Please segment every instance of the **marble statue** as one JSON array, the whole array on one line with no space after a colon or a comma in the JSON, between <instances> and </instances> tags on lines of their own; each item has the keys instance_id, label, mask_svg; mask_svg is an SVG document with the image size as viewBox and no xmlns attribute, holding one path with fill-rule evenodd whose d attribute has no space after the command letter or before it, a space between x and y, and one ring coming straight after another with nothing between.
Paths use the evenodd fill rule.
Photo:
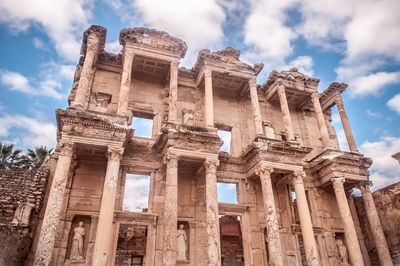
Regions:
<instances>
[{"instance_id":1,"label":"marble statue","mask_svg":"<svg viewBox=\"0 0 400 266\"><path fill-rule=\"evenodd\" d=\"M184 225L180 223L179 228L177 231L177 260L187 260L186 254L187 248L187 240L186 233L184 229Z\"/></svg>"},{"instance_id":2,"label":"marble statue","mask_svg":"<svg viewBox=\"0 0 400 266\"><path fill-rule=\"evenodd\" d=\"M85 230L83 226L83 222L79 222L78 227L75 227L74 230L74 234L71 247L71 253L70 258L73 259L83 259L83 245L84 241L83 238L85 234Z\"/></svg>"}]
</instances>

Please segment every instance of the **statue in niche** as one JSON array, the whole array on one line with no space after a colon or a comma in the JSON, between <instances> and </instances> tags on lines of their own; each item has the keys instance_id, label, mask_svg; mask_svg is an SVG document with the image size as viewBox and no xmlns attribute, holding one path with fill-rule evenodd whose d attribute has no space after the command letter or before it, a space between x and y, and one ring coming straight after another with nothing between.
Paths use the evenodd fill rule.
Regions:
<instances>
[{"instance_id":1,"label":"statue in niche","mask_svg":"<svg viewBox=\"0 0 400 266\"><path fill-rule=\"evenodd\" d=\"M343 240L337 239L336 242L338 248L339 256L339 265L344 266L350 266L348 259L347 250L342 241Z\"/></svg>"},{"instance_id":2,"label":"statue in niche","mask_svg":"<svg viewBox=\"0 0 400 266\"><path fill-rule=\"evenodd\" d=\"M70 258L80 260L78 259L83 259L83 246L84 242L83 238L85 234L85 230L83 226L83 222L79 222L78 227L75 227L74 230L74 235L72 241L71 249L71 253Z\"/></svg>"},{"instance_id":3,"label":"statue in niche","mask_svg":"<svg viewBox=\"0 0 400 266\"><path fill-rule=\"evenodd\" d=\"M179 227L179 229L177 231L177 260L187 260L186 254L187 248L187 240L186 233L184 229L184 224L180 224Z\"/></svg>"}]
</instances>

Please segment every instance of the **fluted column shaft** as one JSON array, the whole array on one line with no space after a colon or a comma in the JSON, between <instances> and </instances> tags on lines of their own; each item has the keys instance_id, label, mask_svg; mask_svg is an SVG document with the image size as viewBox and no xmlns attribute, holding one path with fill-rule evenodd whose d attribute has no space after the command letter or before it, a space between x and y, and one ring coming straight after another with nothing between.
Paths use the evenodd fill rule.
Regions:
<instances>
[{"instance_id":1,"label":"fluted column shaft","mask_svg":"<svg viewBox=\"0 0 400 266\"><path fill-rule=\"evenodd\" d=\"M94 33L89 33L87 40L87 48L85 58L80 75L78 86L76 93L75 99L72 106L80 108L85 108L87 105L87 98L89 91L89 85L91 78L94 61L99 52L99 46L100 40L98 35Z\"/></svg>"},{"instance_id":2,"label":"fluted column shaft","mask_svg":"<svg viewBox=\"0 0 400 266\"><path fill-rule=\"evenodd\" d=\"M348 251L349 255L352 265L364 266L363 258L362 255L354 223L351 214L346 195L343 184L346 180L343 178L332 178L332 182L335 193L339 211L343 223L346 241L348 246Z\"/></svg>"},{"instance_id":3,"label":"fluted column shaft","mask_svg":"<svg viewBox=\"0 0 400 266\"><path fill-rule=\"evenodd\" d=\"M251 100L253 112L253 116L255 125L255 131L256 135L263 135L263 131L261 115L260 110L259 102L258 98L257 89L256 77L252 77L248 82L249 86Z\"/></svg>"},{"instance_id":4,"label":"fluted column shaft","mask_svg":"<svg viewBox=\"0 0 400 266\"><path fill-rule=\"evenodd\" d=\"M312 93L311 97L316 115L319 128L323 145L325 146L323 147L331 147L329 133L326 125L326 121L320 104L319 97L318 93Z\"/></svg>"},{"instance_id":5,"label":"fluted column shaft","mask_svg":"<svg viewBox=\"0 0 400 266\"><path fill-rule=\"evenodd\" d=\"M93 257L93 266L103 266L108 265L110 257L113 238L113 226L114 212L117 189L117 184L119 175L120 163L123 153L123 148L109 148L107 152L108 160L104 184L101 202L99 217L95 241Z\"/></svg>"},{"instance_id":6,"label":"fluted column shaft","mask_svg":"<svg viewBox=\"0 0 400 266\"><path fill-rule=\"evenodd\" d=\"M266 218L267 230L267 235L269 255L269 264L276 266L283 265L282 249L281 245L280 236L277 217L273 190L271 178L271 174L274 169L265 167L263 168L259 169L255 172L260 178L263 198L264 208Z\"/></svg>"},{"instance_id":7,"label":"fluted column shaft","mask_svg":"<svg viewBox=\"0 0 400 266\"><path fill-rule=\"evenodd\" d=\"M178 64L180 63L171 60L170 65L170 81L169 100L168 121L171 122L176 122L177 120L177 105L178 85Z\"/></svg>"},{"instance_id":8,"label":"fluted column shaft","mask_svg":"<svg viewBox=\"0 0 400 266\"><path fill-rule=\"evenodd\" d=\"M350 151L355 152L359 151L358 150L352 132L344 106L342 98L340 94L337 94L335 98L335 102L338 109L339 115L341 119L343 129L345 133L346 138Z\"/></svg>"},{"instance_id":9,"label":"fluted column shaft","mask_svg":"<svg viewBox=\"0 0 400 266\"><path fill-rule=\"evenodd\" d=\"M122 69L121 82L119 94L118 111L117 113L120 115L128 115L128 106L129 102L130 86L131 82L132 66L133 62L134 54L133 50L129 49L126 47L124 48L123 57L123 65Z\"/></svg>"},{"instance_id":10,"label":"fluted column shaft","mask_svg":"<svg viewBox=\"0 0 400 266\"><path fill-rule=\"evenodd\" d=\"M283 114L283 118L286 131L288 135L288 140L293 141L295 140L292 122L291 118L288 104L284 86L280 86L277 88L280 102L282 114Z\"/></svg>"},{"instance_id":11,"label":"fluted column shaft","mask_svg":"<svg viewBox=\"0 0 400 266\"><path fill-rule=\"evenodd\" d=\"M205 125L208 127L214 127L214 118L213 99L212 76L212 74L211 70L207 69L206 69L204 74L205 82Z\"/></svg>"},{"instance_id":12,"label":"fluted column shaft","mask_svg":"<svg viewBox=\"0 0 400 266\"><path fill-rule=\"evenodd\" d=\"M303 179L305 176L304 172L297 171L293 173L293 180L292 180L295 191L296 199L300 221L300 225L302 234L307 261L309 266L315 266L320 265L320 260L314 234L311 218L304 187Z\"/></svg>"},{"instance_id":13,"label":"fluted column shaft","mask_svg":"<svg viewBox=\"0 0 400 266\"><path fill-rule=\"evenodd\" d=\"M35 265L50 265L51 257L55 242L55 239L60 219L61 210L63 202L64 194L66 189L68 173L70 169L73 151L73 145L64 143L60 145L60 152L49 195L43 220L35 257Z\"/></svg>"},{"instance_id":14,"label":"fluted column shaft","mask_svg":"<svg viewBox=\"0 0 400 266\"><path fill-rule=\"evenodd\" d=\"M220 266L221 264L220 242L219 221L218 203L217 184L216 172L219 164L219 160L205 160L206 178L206 213L207 229L208 249L207 251L208 257L206 265L213 266Z\"/></svg>"},{"instance_id":15,"label":"fluted column shaft","mask_svg":"<svg viewBox=\"0 0 400 266\"><path fill-rule=\"evenodd\" d=\"M175 155L171 154L167 154L166 159L166 177L165 194L165 198L163 220L164 225L163 252L163 266L169 266L176 265L176 246L177 224L177 220L178 180L178 159Z\"/></svg>"},{"instance_id":16,"label":"fluted column shaft","mask_svg":"<svg viewBox=\"0 0 400 266\"><path fill-rule=\"evenodd\" d=\"M362 196L369 223L377 251L381 266L392 266L393 264L386 240L379 218L374 201L372 195L370 191L369 184L364 184L359 187L362 193Z\"/></svg>"}]
</instances>

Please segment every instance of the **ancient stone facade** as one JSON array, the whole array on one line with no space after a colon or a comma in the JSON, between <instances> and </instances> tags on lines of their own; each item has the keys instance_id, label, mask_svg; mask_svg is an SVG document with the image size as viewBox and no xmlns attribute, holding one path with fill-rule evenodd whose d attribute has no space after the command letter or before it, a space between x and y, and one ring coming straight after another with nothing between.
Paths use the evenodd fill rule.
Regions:
<instances>
[{"instance_id":1,"label":"ancient stone facade","mask_svg":"<svg viewBox=\"0 0 400 266\"><path fill-rule=\"evenodd\" d=\"M117 55L105 52L106 28L92 25L84 34L80 60L66 110L57 110L58 144L54 158L57 162L51 172L51 184L39 234L33 250L35 265L224 265L235 260L237 265L371 265L354 206L348 193L353 187L362 187L374 242L379 248L379 260L382 265L393 265L375 207L368 189L369 167L372 161L358 152L341 96L348 85L334 82L323 93L318 92L318 79L302 74L295 68L282 72L273 71L261 86L256 81L263 64L251 66L239 60L240 51L229 47L217 52L202 49L192 70L178 67L187 50L185 42L160 31L144 28L123 29L120 34L121 52ZM123 208L125 195L132 193L126 184L128 174L150 175L148 207L140 211L128 211ZM351 152L340 151L335 130L331 124L331 109L336 104ZM218 202L217 183L231 183L236 189L237 203ZM153 124L150 138L137 137L131 125L134 118L149 118ZM217 130L229 131L231 135L230 153L220 151L222 141ZM236 256L228 255L230 249Z\"/></svg>"}]
</instances>

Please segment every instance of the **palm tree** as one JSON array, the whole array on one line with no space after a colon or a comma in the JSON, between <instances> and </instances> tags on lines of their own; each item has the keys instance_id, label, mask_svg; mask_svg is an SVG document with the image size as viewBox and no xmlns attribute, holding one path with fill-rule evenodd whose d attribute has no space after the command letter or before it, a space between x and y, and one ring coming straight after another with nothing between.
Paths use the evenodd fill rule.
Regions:
<instances>
[{"instance_id":1,"label":"palm tree","mask_svg":"<svg viewBox=\"0 0 400 266\"><path fill-rule=\"evenodd\" d=\"M53 148L50 148L50 149L45 146L39 146L34 148L34 150L30 149L28 149L27 155L31 163L33 168L39 168L47 156L51 156L53 152Z\"/></svg>"},{"instance_id":2,"label":"palm tree","mask_svg":"<svg viewBox=\"0 0 400 266\"><path fill-rule=\"evenodd\" d=\"M19 162L21 155L21 151L23 150L18 149L14 150L14 144L4 144L0 143L0 169L7 169L19 167Z\"/></svg>"}]
</instances>

